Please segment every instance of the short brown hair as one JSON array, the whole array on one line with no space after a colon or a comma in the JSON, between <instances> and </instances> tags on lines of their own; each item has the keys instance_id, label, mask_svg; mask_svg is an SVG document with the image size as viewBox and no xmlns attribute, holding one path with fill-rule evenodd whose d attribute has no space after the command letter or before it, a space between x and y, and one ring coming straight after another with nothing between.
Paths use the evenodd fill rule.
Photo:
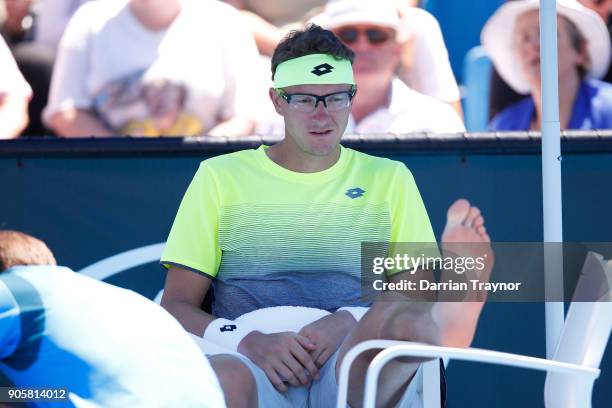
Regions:
<instances>
[{"instance_id":1,"label":"short brown hair","mask_svg":"<svg viewBox=\"0 0 612 408\"><path fill-rule=\"evenodd\" d=\"M8 230L0 230L0 273L11 267L19 265L56 265L56 261L52 253L43 241L21 232Z\"/></svg>"},{"instance_id":2,"label":"short brown hair","mask_svg":"<svg viewBox=\"0 0 612 408\"><path fill-rule=\"evenodd\" d=\"M279 64L288 60L312 54L326 54L331 55L337 59L346 59L353 63L356 54L349 48L332 32L314 24L308 24L304 31L298 30L293 30L280 42L274 51L271 61L272 79L274 79L276 69Z\"/></svg>"}]
</instances>

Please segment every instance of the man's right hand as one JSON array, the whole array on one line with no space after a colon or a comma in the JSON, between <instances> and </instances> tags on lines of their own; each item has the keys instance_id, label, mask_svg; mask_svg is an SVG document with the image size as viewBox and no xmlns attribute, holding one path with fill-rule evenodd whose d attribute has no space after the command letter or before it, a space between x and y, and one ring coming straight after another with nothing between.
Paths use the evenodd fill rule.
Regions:
<instances>
[{"instance_id":1,"label":"man's right hand","mask_svg":"<svg viewBox=\"0 0 612 408\"><path fill-rule=\"evenodd\" d=\"M288 389L283 380L287 381L294 386L301 386L308 385L313 379L318 379L320 375L309 352L317 348L309 339L294 332L286 332L270 334L264 334L257 331L253 331L243 338L238 347L238 352L246 356L263 370L277 390L285 393Z\"/></svg>"}]
</instances>

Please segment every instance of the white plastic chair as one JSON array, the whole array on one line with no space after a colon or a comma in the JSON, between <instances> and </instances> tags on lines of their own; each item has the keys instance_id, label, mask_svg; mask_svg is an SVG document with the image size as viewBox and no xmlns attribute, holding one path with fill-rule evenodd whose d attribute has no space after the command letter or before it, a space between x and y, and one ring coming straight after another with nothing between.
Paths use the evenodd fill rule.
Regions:
<instances>
[{"instance_id":1,"label":"white plastic chair","mask_svg":"<svg viewBox=\"0 0 612 408\"><path fill-rule=\"evenodd\" d=\"M337 407L346 408L349 369L353 361L361 352L371 349L384 349L372 361L367 371L365 387L364 408L375 407L376 389L380 372L387 362L395 358L405 356L428 357L436 359L424 363L424 374L423 395L426 408L440 407L439 378L435 376L439 366L437 358L446 358L505 365L548 372L544 392L545 406L549 408L590 408L593 385L600 373L599 367L612 329L612 304L609 293L599 302L573 302L570 306L553 360L474 348L459 348L441 347L401 341L376 340L366 341L352 348L341 363ZM594 275L606 278L606 267L601 256L591 253L585 263L583 274L589 262L601 269Z\"/></svg>"}]
</instances>

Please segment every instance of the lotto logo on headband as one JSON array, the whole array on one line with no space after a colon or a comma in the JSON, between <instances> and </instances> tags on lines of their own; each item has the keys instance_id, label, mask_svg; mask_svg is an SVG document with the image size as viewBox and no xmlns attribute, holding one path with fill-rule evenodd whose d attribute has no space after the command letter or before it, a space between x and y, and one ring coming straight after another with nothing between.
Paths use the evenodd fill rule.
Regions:
<instances>
[{"instance_id":1,"label":"lotto logo on headband","mask_svg":"<svg viewBox=\"0 0 612 408\"><path fill-rule=\"evenodd\" d=\"M334 67L326 63L315 66L314 69L310 72L318 76L320 76L331 73L334 68Z\"/></svg>"},{"instance_id":2,"label":"lotto logo on headband","mask_svg":"<svg viewBox=\"0 0 612 408\"><path fill-rule=\"evenodd\" d=\"M351 62L347 59L337 58L331 55L325 54L311 54L291 59L277 65L273 79L274 81L274 88L277 89L295 85L318 84L342 84L355 85Z\"/></svg>"}]
</instances>

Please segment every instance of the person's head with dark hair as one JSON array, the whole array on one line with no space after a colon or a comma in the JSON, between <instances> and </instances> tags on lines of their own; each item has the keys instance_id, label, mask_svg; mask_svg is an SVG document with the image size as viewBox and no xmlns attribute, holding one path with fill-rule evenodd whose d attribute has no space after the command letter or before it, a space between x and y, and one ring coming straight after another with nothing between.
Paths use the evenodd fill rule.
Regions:
<instances>
[{"instance_id":1,"label":"person's head with dark hair","mask_svg":"<svg viewBox=\"0 0 612 408\"><path fill-rule=\"evenodd\" d=\"M56 266L56 261L52 253L43 241L21 232L9 230L0 230L0 273L14 266L45 265Z\"/></svg>"},{"instance_id":2,"label":"person's head with dark hair","mask_svg":"<svg viewBox=\"0 0 612 408\"><path fill-rule=\"evenodd\" d=\"M268 92L277 113L284 117L285 137L282 142L268 149L268 156L276 162L294 171L311 172L323 170L331 166L338 160L340 153L339 143L348 123L352 103L356 90L352 64L354 53L348 48L331 32L313 24L307 26L305 30L291 32L275 49L272 59L273 86Z\"/></svg>"},{"instance_id":3,"label":"person's head with dark hair","mask_svg":"<svg viewBox=\"0 0 612 408\"><path fill-rule=\"evenodd\" d=\"M345 45L340 40L333 32L326 30L315 24L309 24L303 31L293 30L280 42L274 51L271 62L272 77L273 79L278 65L283 62L300 57L313 54L325 54L333 56L339 59L346 59L353 63L355 54L352 50Z\"/></svg>"}]
</instances>

